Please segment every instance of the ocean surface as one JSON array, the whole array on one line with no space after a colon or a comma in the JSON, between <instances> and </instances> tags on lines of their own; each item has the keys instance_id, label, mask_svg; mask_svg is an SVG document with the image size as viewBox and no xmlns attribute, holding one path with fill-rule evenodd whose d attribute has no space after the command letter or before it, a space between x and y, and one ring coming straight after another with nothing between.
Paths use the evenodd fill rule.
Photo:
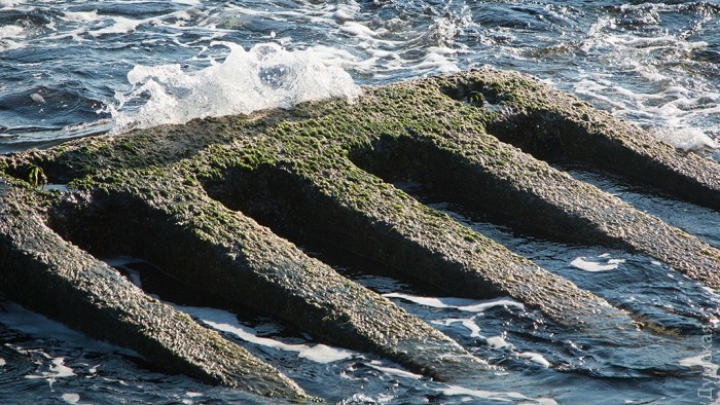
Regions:
<instances>
[{"instance_id":1,"label":"ocean surface","mask_svg":"<svg viewBox=\"0 0 720 405\"><path fill-rule=\"evenodd\" d=\"M717 160L720 132L720 1L625 1L603 0L432 1L392 0L326 2L301 0L249 1L0 0L0 153L43 147L94 134L114 136L130 129L274 107L289 107L301 101L330 97L356 98L362 88L487 65L529 73L639 126L679 148ZM498 368L485 380L446 385L411 373L377 356L325 346L260 314L234 314L196 304L182 295L165 295L149 290L281 369L310 393L341 404L718 404L720 357L717 333L720 296L649 257L620 251L553 243L522 235L484 221L421 190L407 189L423 201L622 308L630 309L675 333L647 340L643 335L618 337L598 331L590 334L560 328L535 311L507 298L476 302L442 295L379 273L372 265L329 251L311 252L353 279L384 295L460 342L464 346ZM278 403L229 389L204 385L185 377L160 374L135 353L87 338L11 302L0 301L0 404L273 404ZM617 180L579 172L573 174L720 248L720 213L648 193ZM153 272L137 270L146 265L124 257L111 261L140 284Z\"/></svg>"}]
</instances>

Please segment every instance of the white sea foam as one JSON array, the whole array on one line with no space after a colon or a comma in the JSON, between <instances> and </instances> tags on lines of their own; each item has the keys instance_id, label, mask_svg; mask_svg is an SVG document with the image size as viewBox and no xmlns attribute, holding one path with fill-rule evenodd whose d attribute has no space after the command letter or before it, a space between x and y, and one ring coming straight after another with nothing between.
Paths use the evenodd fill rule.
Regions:
<instances>
[{"instance_id":1,"label":"white sea foam","mask_svg":"<svg viewBox=\"0 0 720 405\"><path fill-rule=\"evenodd\" d=\"M577 82L574 86L574 92L579 95L592 99L597 102L606 107L626 111L631 109L637 113L637 107L633 108L632 104L628 106L623 100L619 100L611 95L612 93L631 94L631 98L636 100L641 97L633 92L624 89L618 90L618 86L613 88L610 82L606 82L600 78L588 77ZM614 91L608 91L609 87Z\"/></svg>"},{"instance_id":2,"label":"white sea foam","mask_svg":"<svg viewBox=\"0 0 720 405\"><path fill-rule=\"evenodd\" d=\"M113 21L112 25L101 29L90 31L89 34L95 37L111 34L119 34L131 32L136 30L139 25L149 22L151 20L135 20L117 16L112 18Z\"/></svg>"},{"instance_id":3,"label":"white sea foam","mask_svg":"<svg viewBox=\"0 0 720 405\"><path fill-rule=\"evenodd\" d=\"M80 395L76 393L63 393L61 397L62 400L69 404L76 405L91 405L93 404L85 403L80 403Z\"/></svg>"},{"instance_id":4,"label":"white sea foam","mask_svg":"<svg viewBox=\"0 0 720 405\"><path fill-rule=\"evenodd\" d=\"M720 112L720 98L715 85L699 75L682 75L674 65L683 64L694 70L694 53L706 49L709 45L703 41L690 41L691 35L686 32L667 32L653 36L621 29L617 18L603 16L591 28L588 36L582 41L581 50L607 67L603 71L581 72L572 90L602 108L609 109L619 116L651 130L658 138L680 149L687 151L698 151L704 149L715 149L719 146L710 134L716 134L717 117ZM632 6L626 7L626 11L632 13L635 23L650 26L657 24L658 11L673 12L673 6L654 5L646 10Z\"/></svg>"},{"instance_id":5,"label":"white sea foam","mask_svg":"<svg viewBox=\"0 0 720 405\"><path fill-rule=\"evenodd\" d=\"M359 8L356 3L354 6L352 5L337 5L337 7L333 13L332 17L336 22L343 23L343 22L355 19Z\"/></svg>"},{"instance_id":6,"label":"white sea foam","mask_svg":"<svg viewBox=\"0 0 720 405\"><path fill-rule=\"evenodd\" d=\"M486 337L480 334L481 330L475 319L481 316L482 312L495 307L514 307L524 311L525 308L523 304L507 298L503 298L486 301L482 301L460 298L439 298L414 296L409 294L399 293L389 293L382 296L389 298L397 298L434 308L441 308L454 309L466 312L470 312L478 314L468 318L449 318L429 321L431 324L448 326L459 323L465 327L470 333L470 337L484 339L490 348L494 350L505 350L511 355L527 359L544 367L549 367L550 363L541 354L533 352L517 352L513 344L509 343L503 336L496 336Z\"/></svg>"},{"instance_id":7,"label":"white sea foam","mask_svg":"<svg viewBox=\"0 0 720 405\"><path fill-rule=\"evenodd\" d=\"M518 357L527 359L540 365L546 368L550 367L550 362L541 355L541 354L533 352L522 352L517 354Z\"/></svg>"},{"instance_id":8,"label":"white sea foam","mask_svg":"<svg viewBox=\"0 0 720 405\"><path fill-rule=\"evenodd\" d=\"M702 130L695 128L664 128L653 131L656 138L669 144L678 149L685 151L692 151L696 152L708 149L716 149L720 148L719 144Z\"/></svg>"},{"instance_id":9,"label":"white sea foam","mask_svg":"<svg viewBox=\"0 0 720 405\"><path fill-rule=\"evenodd\" d=\"M353 21L346 21L340 28L341 31L358 37L363 39L370 40L374 40L378 36L382 35L387 31L383 30L374 30L370 28L363 24Z\"/></svg>"},{"instance_id":10,"label":"white sea foam","mask_svg":"<svg viewBox=\"0 0 720 405\"><path fill-rule=\"evenodd\" d=\"M47 381L50 387L60 378L67 378L76 376L72 368L69 367L64 364L64 358L60 357L54 358L44 353L42 354L52 362L48 370L37 374L26 375L25 378L30 379L43 379Z\"/></svg>"},{"instance_id":11,"label":"white sea foam","mask_svg":"<svg viewBox=\"0 0 720 405\"><path fill-rule=\"evenodd\" d=\"M3 8L11 8L20 3L22 3L22 0L0 0L0 6L3 6Z\"/></svg>"},{"instance_id":12,"label":"white sea foam","mask_svg":"<svg viewBox=\"0 0 720 405\"><path fill-rule=\"evenodd\" d=\"M167 123L183 123L196 118L243 113L272 108L288 108L300 102L334 97L352 100L360 94L360 89L342 66L344 62L355 60L349 53L336 49L321 46L295 51L289 51L274 43L259 44L247 51L239 45L223 42L218 44L226 46L231 50L225 61L197 72L186 72L179 65L137 66L128 73L128 79L135 89L128 95L117 94L119 105L111 110L116 122L117 132L133 127L147 127ZM147 101L136 113L123 109L127 103L148 97Z\"/></svg>"},{"instance_id":13,"label":"white sea foam","mask_svg":"<svg viewBox=\"0 0 720 405\"><path fill-rule=\"evenodd\" d=\"M451 297L445 298L423 297L400 293L389 293L382 295L388 298L397 298L416 303L422 305L437 308L452 308L467 312L482 312L495 307L514 307L524 311L524 305L509 298L499 298L491 300L475 300Z\"/></svg>"},{"instance_id":14,"label":"white sea foam","mask_svg":"<svg viewBox=\"0 0 720 405\"><path fill-rule=\"evenodd\" d=\"M46 102L42 95L41 95L38 93L34 93L30 95L30 98L35 102L41 104L45 104Z\"/></svg>"},{"instance_id":15,"label":"white sea foam","mask_svg":"<svg viewBox=\"0 0 720 405\"><path fill-rule=\"evenodd\" d=\"M505 340L505 338L501 336L495 336L486 339L487 344L493 349L507 349L505 348L511 349L513 346Z\"/></svg>"},{"instance_id":16,"label":"white sea foam","mask_svg":"<svg viewBox=\"0 0 720 405\"><path fill-rule=\"evenodd\" d=\"M710 298L710 299L719 304L720 304L720 294L715 289L708 287L704 286L700 287L707 292Z\"/></svg>"},{"instance_id":17,"label":"white sea foam","mask_svg":"<svg viewBox=\"0 0 720 405\"><path fill-rule=\"evenodd\" d=\"M460 386L449 385L446 387L438 389L438 391L447 396L464 396L474 398L499 401L504 402L512 402L523 401L522 403L526 404L557 405L557 402L548 398L531 398L516 392L501 392L467 388Z\"/></svg>"},{"instance_id":18,"label":"white sea foam","mask_svg":"<svg viewBox=\"0 0 720 405\"><path fill-rule=\"evenodd\" d=\"M416 380L422 379L424 376L417 374L413 373L403 370L395 368L380 365L383 364L378 361L374 360L368 364L370 367L389 375Z\"/></svg>"},{"instance_id":19,"label":"white sea foam","mask_svg":"<svg viewBox=\"0 0 720 405\"><path fill-rule=\"evenodd\" d=\"M461 70L458 66L455 60L459 52L453 49L441 47L430 47L427 54L423 58L423 59L412 66L419 71L446 73L450 73L457 72Z\"/></svg>"},{"instance_id":20,"label":"white sea foam","mask_svg":"<svg viewBox=\"0 0 720 405\"><path fill-rule=\"evenodd\" d=\"M96 9L92 11L82 12L78 12L64 11L62 17L60 17L62 20L67 21L83 23L93 22L99 19L98 13Z\"/></svg>"},{"instance_id":21,"label":"white sea foam","mask_svg":"<svg viewBox=\"0 0 720 405\"><path fill-rule=\"evenodd\" d=\"M15 25L9 25L5 26L0 26L0 51L3 51L21 48L24 46L19 42L27 36L23 27Z\"/></svg>"},{"instance_id":22,"label":"white sea foam","mask_svg":"<svg viewBox=\"0 0 720 405\"><path fill-rule=\"evenodd\" d=\"M340 405L370 404L386 404L395 398L393 395L383 394L379 394L374 397L363 393L357 393L350 396L350 397L339 402Z\"/></svg>"},{"instance_id":23,"label":"white sea foam","mask_svg":"<svg viewBox=\"0 0 720 405\"><path fill-rule=\"evenodd\" d=\"M447 326L449 326L456 323L460 323L464 327L470 332L470 337L480 338L484 338L480 333L481 329L476 322L476 316L469 318L451 318L439 320L434 320L430 322L433 324Z\"/></svg>"},{"instance_id":24,"label":"white sea foam","mask_svg":"<svg viewBox=\"0 0 720 405\"><path fill-rule=\"evenodd\" d=\"M64 401L70 404L76 404L79 402L80 398L79 394L73 393L66 393L61 396L61 397Z\"/></svg>"},{"instance_id":25,"label":"white sea foam","mask_svg":"<svg viewBox=\"0 0 720 405\"><path fill-rule=\"evenodd\" d=\"M679 360L679 364L685 367L688 367L701 373L705 382L712 382L714 386L720 382L718 375L720 367L716 362L717 361L713 356L712 341L712 336L702 336L703 341L702 346L708 348L704 352L698 355ZM720 398L713 401L711 405L720 405ZM708 342L704 340L708 338Z\"/></svg>"},{"instance_id":26,"label":"white sea foam","mask_svg":"<svg viewBox=\"0 0 720 405\"><path fill-rule=\"evenodd\" d=\"M334 362L351 358L360 354L349 350L331 347L323 344L291 344L285 343L269 338L258 337L256 331L239 323L235 315L227 311L217 309L202 307L194 307L174 305L175 308L190 315L215 329L225 332L231 333L243 340L251 343L284 351L293 352L297 353L298 357L322 364Z\"/></svg>"},{"instance_id":27,"label":"white sea foam","mask_svg":"<svg viewBox=\"0 0 720 405\"><path fill-rule=\"evenodd\" d=\"M24 29L22 26L14 25L8 25L0 27L0 40L15 38L24 37Z\"/></svg>"},{"instance_id":28,"label":"white sea foam","mask_svg":"<svg viewBox=\"0 0 720 405\"><path fill-rule=\"evenodd\" d=\"M134 258L129 257L121 256L105 259L105 263L112 267L122 267L127 274L129 279L133 284L139 288L142 288L142 280L141 276L139 272L126 266L133 263L137 263L141 260Z\"/></svg>"},{"instance_id":29,"label":"white sea foam","mask_svg":"<svg viewBox=\"0 0 720 405\"><path fill-rule=\"evenodd\" d=\"M614 270L618 268L620 264L624 263L626 259L612 259L608 254L604 254L597 257L590 258L588 257L578 257L571 261L570 265L575 268L589 272L601 272Z\"/></svg>"},{"instance_id":30,"label":"white sea foam","mask_svg":"<svg viewBox=\"0 0 720 405\"><path fill-rule=\"evenodd\" d=\"M519 358L523 358L547 368L551 366L551 364L542 354L528 351L521 352L517 352L514 345L510 343L502 336L495 336L486 338L486 342L491 349L496 350L503 350Z\"/></svg>"}]
</instances>

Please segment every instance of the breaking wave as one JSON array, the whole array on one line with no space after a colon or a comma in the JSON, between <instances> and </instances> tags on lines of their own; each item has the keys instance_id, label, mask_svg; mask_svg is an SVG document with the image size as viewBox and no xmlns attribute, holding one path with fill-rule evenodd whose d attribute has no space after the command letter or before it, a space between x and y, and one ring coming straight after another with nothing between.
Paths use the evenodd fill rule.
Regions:
<instances>
[{"instance_id":1,"label":"breaking wave","mask_svg":"<svg viewBox=\"0 0 720 405\"><path fill-rule=\"evenodd\" d=\"M136 127L147 127L166 123L181 124L197 118L243 113L272 108L288 108L298 103L326 98L344 98L351 101L361 93L360 88L341 66L346 61L352 61L352 56L345 52L323 46L313 47L303 50L289 51L274 43L259 44L246 51L242 46L231 43L224 42L212 44L228 47L230 52L225 60L196 72L187 72L178 64L154 66L136 66L128 74L128 79L134 89L128 94L116 93L117 105L109 108L116 123L115 131L119 132Z\"/></svg>"}]
</instances>

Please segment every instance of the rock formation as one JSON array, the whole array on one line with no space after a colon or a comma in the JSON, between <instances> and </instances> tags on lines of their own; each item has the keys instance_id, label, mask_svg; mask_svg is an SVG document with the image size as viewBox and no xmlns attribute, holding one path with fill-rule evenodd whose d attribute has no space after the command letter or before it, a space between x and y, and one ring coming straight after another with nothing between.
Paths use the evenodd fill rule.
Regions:
<instances>
[{"instance_id":1,"label":"rock formation","mask_svg":"<svg viewBox=\"0 0 720 405\"><path fill-rule=\"evenodd\" d=\"M125 255L150 261L171 277L241 308L257 308L330 344L377 353L413 371L441 380L487 372L488 366L457 343L379 295L342 276L289 241L318 240L389 266L405 277L427 283L454 296L474 298L512 297L567 328L623 331L642 327L634 316L425 205L392 184L401 180L424 184L448 200L482 212L503 223L546 238L642 252L715 289L720 288L720 252L701 241L548 164L575 164L626 178L715 209L720 207L720 165L698 156L680 153L640 130L536 80L519 74L485 69L367 89L357 101L331 100L302 104L291 110L262 111L251 115L207 119L137 131L123 135L90 137L50 148L0 156L0 293L9 299L95 337L132 348L163 369L261 394L299 400L313 400L280 372L133 285L100 258ZM44 182L66 186L61 192L45 189Z\"/></svg>"}]
</instances>

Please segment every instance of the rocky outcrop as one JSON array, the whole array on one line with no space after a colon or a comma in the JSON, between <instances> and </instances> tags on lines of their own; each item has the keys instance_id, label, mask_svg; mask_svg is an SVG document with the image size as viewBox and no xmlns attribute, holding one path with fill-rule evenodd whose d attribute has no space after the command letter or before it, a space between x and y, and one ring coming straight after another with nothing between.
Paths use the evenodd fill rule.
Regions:
<instances>
[{"instance_id":1,"label":"rocky outcrop","mask_svg":"<svg viewBox=\"0 0 720 405\"><path fill-rule=\"evenodd\" d=\"M717 208L720 166L693 155L680 154L638 129L522 75L486 69L369 89L353 104L338 100L303 104L290 111L265 111L250 115L197 120L181 126L164 126L119 136L87 138L45 150L0 156L0 290L6 297L100 339L131 347L164 369L266 395L310 401L300 388L278 371L138 289L97 258L126 254L152 262L173 278L221 298L236 309L257 308L328 343L381 355L419 373L442 380L485 374L488 366L450 339L381 296L339 275L330 266L310 257L289 241L320 240L394 268L404 275L455 295L476 298L509 296L541 312L565 327L623 331L641 327L635 317L423 204L391 184L398 180L421 182L443 196L539 236L641 252L666 263L711 288L720 288L720 252L703 242L549 165L546 161L579 163L664 189L681 198ZM67 186L66 192L44 191L42 179Z\"/></svg>"}]
</instances>

